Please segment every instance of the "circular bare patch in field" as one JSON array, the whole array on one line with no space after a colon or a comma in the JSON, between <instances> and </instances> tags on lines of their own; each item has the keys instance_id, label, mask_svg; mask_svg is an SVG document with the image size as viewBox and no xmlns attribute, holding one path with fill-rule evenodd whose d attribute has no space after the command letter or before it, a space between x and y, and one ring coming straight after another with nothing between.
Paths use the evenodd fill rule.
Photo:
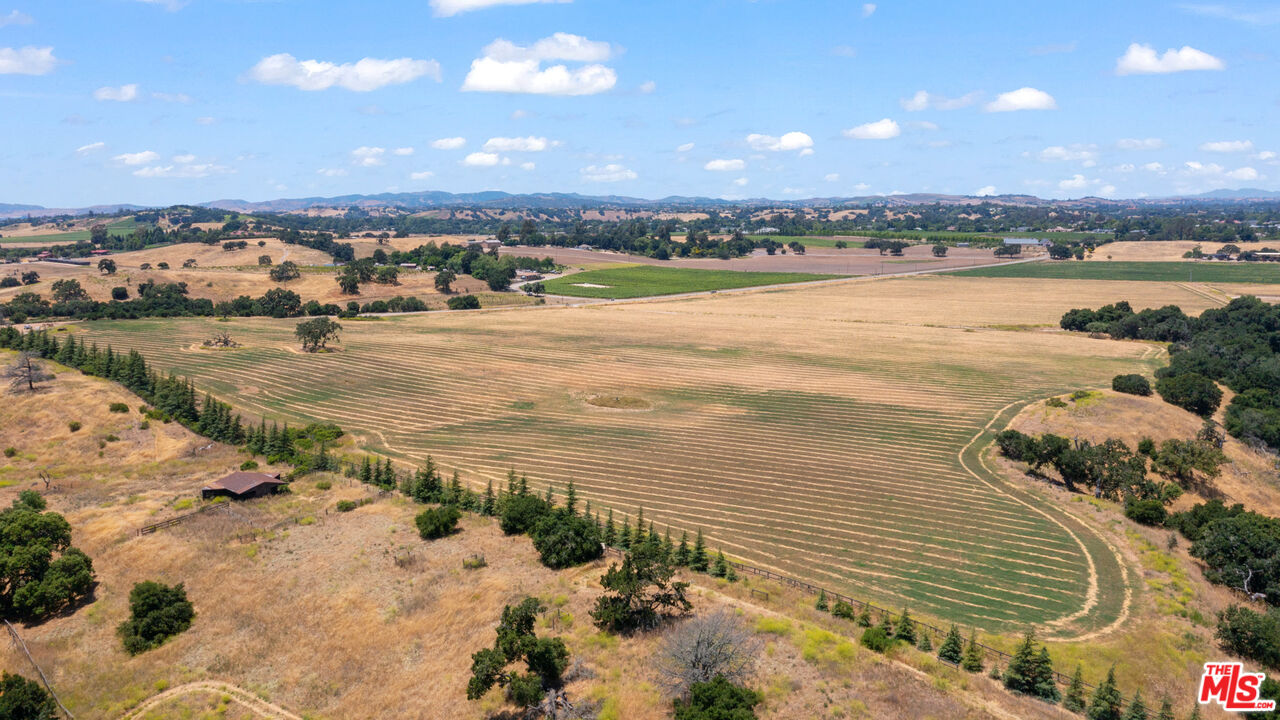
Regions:
<instances>
[{"instance_id":1,"label":"circular bare patch in field","mask_svg":"<svg viewBox=\"0 0 1280 720\"><path fill-rule=\"evenodd\" d=\"M653 404L641 398L633 396L608 394L610 395L595 395L589 396L584 400L592 406L609 409L635 411L643 411L652 410Z\"/></svg>"}]
</instances>

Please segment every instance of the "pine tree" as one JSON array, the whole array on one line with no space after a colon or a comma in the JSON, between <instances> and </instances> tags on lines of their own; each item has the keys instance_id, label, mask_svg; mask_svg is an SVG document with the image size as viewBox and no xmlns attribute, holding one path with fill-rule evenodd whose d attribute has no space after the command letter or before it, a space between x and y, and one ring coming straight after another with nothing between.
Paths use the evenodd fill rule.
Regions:
<instances>
[{"instance_id":1,"label":"pine tree","mask_svg":"<svg viewBox=\"0 0 1280 720\"><path fill-rule=\"evenodd\" d=\"M660 543L660 536L656 532L655 525L652 519L649 523L648 534L648 538L649 542L656 544Z\"/></svg>"},{"instance_id":2,"label":"pine tree","mask_svg":"<svg viewBox=\"0 0 1280 720\"><path fill-rule=\"evenodd\" d=\"M1059 702L1062 696L1057 684L1055 671L1047 647L1041 646L1033 668L1033 695L1046 702L1055 703Z\"/></svg>"},{"instance_id":3,"label":"pine tree","mask_svg":"<svg viewBox=\"0 0 1280 720\"><path fill-rule=\"evenodd\" d=\"M517 490L517 494L523 496L528 495L529 491L527 475L522 473L519 482Z\"/></svg>"},{"instance_id":4,"label":"pine tree","mask_svg":"<svg viewBox=\"0 0 1280 720\"><path fill-rule=\"evenodd\" d=\"M829 612L830 608L828 600L824 590L820 590L819 596L815 605L815 609L824 612Z\"/></svg>"},{"instance_id":5,"label":"pine tree","mask_svg":"<svg viewBox=\"0 0 1280 720\"><path fill-rule=\"evenodd\" d=\"M668 526L662 539L661 545L663 558L665 562L671 562L674 552L674 547L669 526Z\"/></svg>"},{"instance_id":6,"label":"pine tree","mask_svg":"<svg viewBox=\"0 0 1280 720\"><path fill-rule=\"evenodd\" d=\"M702 530L699 528L696 538L693 550L690 557L689 566L692 570L699 572L706 572L708 568L708 559L704 540Z\"/></svg>"},{"instance_id":7,"label":"pine tree","mask_svg":"<svg viewBox=\"0 0 1280 720\"><path fill-rule=\"evenodd\" d=\"M643 507L639 507L635 529L635 533L633 539L633 544L639 544L645 541L645 524Z\"/></svg>"},{"instance_id":8,"label":"pine tree","mask_svg":"<svg viewBox=\"0 0 1280 720\"><path fill-rule=\"evenodd\" d=\"M963 639L956 625L953 623L939 650L938 657L942 660L957 665L961 663L963 655Z\"/></svg>"},{"instance_id":9,"label":"pine tree","mask_svg":"<svg viewBox=\"0 0 1280 720\"><path fill-rule=\"evenodd\" d=\"M864 604L861 612L856 619L856 624L861 627L868 628L872 625L869 605Z\"/></svg>"},{"instance_id":10,"label":"pine tree","mask_svg":"<svg viewBox=\"0 0 1280 720\"><path fill-rule=\"evenodd\" d=\"M727 561L721 549L718 553L713 565L710 570L710 574L714 577L723 577L727 574L728 566Z\"/></svg>"},{"instance_id":11,"label":"pine tree","mask_svg":"<svg viewBox=\"0 0 1280 720\"><path fill-rule=\"evenodd\" d=\"M1033 632L1028 631L1007 665L1003 677L1003 681L1006 688L1014 692L1028 695L1033 694L1035 681L1035 649Z\"/></svg>"},{"instance_id":12,"label":"pine tree","mask_svg":"<svg viewBox=\"0 0 1280 720\"><path fill-rule=\"evenodd\" d=\"M1156 717L1156 720L1175 720L1173 709L1170 701L1167 697L1162 699L1161 707Z\"/></svg>"},{"instance_id":13,"label":"pine tree","mask_svg":"<svg viewBox=\"0 0 1280 720\"><path fill-rule=\"evenodd\" d=\"M1086 709L1086 705L1084 695L1084 685L1082 669L1078 664L1071 681L1063 698L1062 704L1065 709L1077 713L1083 713Z\"/></svg>"},{"instance_id":14,"label":"pine tree","mask_svg":"<svg viewBox=\"0 0 1280 720\"><path fill-rule=\"evenodd\" d=\"M928 630L921 630L918 634L918 639L916 645L917 649L923 652L931 653L933 649L932 644Z\"/></svg>"},{"instance_id":15,"label":"pine tree","mask_svg":"<svg viewBox=\"0 0 1280 720\"><path fill-rule=\"evenodd\" d=\"M366 455L360 468L359 477L360 482L366 484L371 484L374 478L372 466L370 457Z\"/></svg>"},{"instance_id":16,"label":"pine tree","mask_svg":"<svg viewBox=\"0 0 1280 720\"><path fill-rule=\"evenodd\" d=\"M577 496L574 482L571 478L568 483L566 494L566 509L570 515L575 515L576 513Z\"/></svg>"},{"instance_id":17,"label":"pine tree","mask_svg":"<svg viewBox=\"0 0 1280 720\"><path fill-rule=\"evenodd\" d=\"M1149 720L1147 710L1142 700L1140 689L1134 692L1135 693L1128 710L1124 716L1124 720Z\"/></svg>"},{"instance_id":18,"label":"pine tree","mask_svg":"<svg viewBox=\"0 0 1280 720\"><path fill-rule=\"evenodd\" d=\"M465 493L459 477L458 471L455 469L452 474L449 487L448 498L449 504L460 505L464 502Z\"/></svg>"},{"instance_id":19,"label":"pine tree","mask_svg":"<svg viewBox=\"0 0 1280 720\"><path fill-rule=\"evenodd\" d=\"M1192 711L1188 717L1188 720L1201 720L1201 715L1198 704L1192 707Z\"/></svg>"},{"instance_id":20,"label":"pine tree","mask_svg":"<svg viewBox=\"0 0 1280 720\"><path fill-rule=\"evenodd\" d=\"M554 505L554 485L549 483L546 490L544 497L544 501L549 505Z\"/></svg>"},{"instance_id":21,"label":"pine tree","mask_svg":"<svg viewBox=\"0 0 1280 720\"><path fill-rule=\"evenodd\" d=\"M729 564L726 569L725 579L732 583L736 583L739 579L736 571L733 565Z\"/></svg>"},{"instance_id":22,"label":"pine tree","mask_svg":"<svg viewBox=\"0 0 1280 720\"><path fill-rule=\"evenodd\" d=\"M482 514L488 516L494 516L496 513L496 498L494 493L492 480L489 480L486 489L481 510Z\"/></svg>"},{"instance_id":23,"label":"pine tree","mask_svg":"<svg viewBox=\"0 0 1280 720\"><path fill-rule=\"evenodd\" d=\"M962 669L972 673L980 672L983 668L983 654L981 649L976 642L976 633L972 631L962 659L961 665Z\"/></svg>"},{"instance_id":24,"label":"pine tree","mask_svg":"<svg viewBox=\"0 0 1280 720\"><path fill-rule=\"evenodd\" d=\"M879 627L884 633L887 638L894 638L894 627L889 613L887 611L882 613L881 620Z\"/></svg>"},{"instance_id":25,"label":"pine tree","mask_svg":"<svg viewBox=\"0 0 1280 720\"><path fill-rule=\"evenodd\" d=\"M904 607L898 622L895 634L895 637L904 641L909 644L914 644L916 641L916 631L915 626L909 615L909 611Z\"/></svg>"},{"instance_id":26,"label":"pine tree","mask_svg":"<svg viewBox=\"0 0 1280 720\"><path fill-rule=\"evenodd\" d=\"M1096 687L1086 714L1088 720L1122 720L1122 711L1123 697L1116 685L1114 674L1114 666L1108 672L1106 679Z\"/></svg>"},{"instance_id":27,"label":"pine tree","mask_svg":"<svg viewBox=\"0 0 1280 720\"><path fill-rule=\"evenodd\" d=\"M608 512L603 535L603 541L606 546L615 547L618 542L616 525L615 525L613 509L611 507Z\"/></svg>"},{"instance_id":28,"label":"pine tree","mask_svg":"<svg viewBox=\"0 0 1280 720\"><path fill-rule=\"evenodd\" d=\"M506 495L509 497L517 494L517 478L514 469L509 469L507 477L507 482Z\"/></svg>"},{"instance_id":29,"label":"pine tree","mask_svg":"<svg viewBox=\"0 0 1280 720\"><path fill-rule=\"evenodd\" d=\"M682 567L688 567L690 560L690 550L688 542L688 535L687 531L683 531L681 540L676 550L674 560L675 565Z\"/></svg>"},{"instance_id":30,"label":"pine tree","mask_svg":"<svg viewBox=\"0 0 1280 720\"><path fill-rule=\"evenodd\" d=\"M623 526L618 538L618 546L625 550L630 548L632 543L630 521L629 517L624 520Z\"/></svg>"}]
</instances>

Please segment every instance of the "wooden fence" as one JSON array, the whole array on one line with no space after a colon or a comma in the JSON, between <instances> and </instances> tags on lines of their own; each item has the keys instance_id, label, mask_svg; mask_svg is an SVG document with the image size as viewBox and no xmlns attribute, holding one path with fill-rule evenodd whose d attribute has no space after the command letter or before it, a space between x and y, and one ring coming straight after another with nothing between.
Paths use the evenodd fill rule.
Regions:
<instances>
[{"instance_id":1,"label":"wooden fence","mask_svg":"<svg viewBox=\"0 0 1280 720\"><path fill-rule=\"evenodd\" d=\"M210 511L216 510L220 508L230 512L230 503L217 503L205 506L191 513L174 517L169 519L148 525L138 529L135 533L139 536L153 533L161 529L175 526Z\"/></svg>"},{"instance_id":2,"label":"wooden fence","mask_svg":"<svg viewBox=\"0 0 1280 720\"><path fill-rule=\"evenodd\" d=\"M734 561L727 561L737 573L758 576L815 595L825 593L830 602L842 601L850 605L859 613L864 610L880 619L895 616L892 611L804 581L761 568ZM993 659L997 667L1006 666L1013 656L1000 650L981 643L975 643L984 655L984 664ZM936 647L949 631L915 619L911 620L918 630L922 629L931 633ZM1054 675L1057 683L1065 686L1070 684L1072 677L1055 670ZM606 547L606 552L621 556L625 553L616 548ZM1086 682L1082 684L1087 692L1094 690L1095 686ZM939 658L943 663L948 662Z\"/></svg>"},{"instance_id":3,"label":"wooden fence","mask_svg":"<svg viewBox=\"0 0 1280 720\"><path fill-rule=\"evenodd\" d=\"M57 705L69 720L74 720L74 715L63 705L51 686L41 668L31 655L25 643L14 627L5 619L4 623L9 635L17 648L21 650L35 669L41 681L46 689Z\"/></svg>"}]
</instances>

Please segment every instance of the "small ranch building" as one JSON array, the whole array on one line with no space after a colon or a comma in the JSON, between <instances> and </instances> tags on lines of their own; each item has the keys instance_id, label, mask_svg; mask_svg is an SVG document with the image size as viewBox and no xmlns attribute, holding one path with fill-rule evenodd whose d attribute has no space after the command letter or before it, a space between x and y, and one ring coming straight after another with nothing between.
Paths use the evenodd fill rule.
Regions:
<instances>
[{"instance_id":1,"label":"small ranch building","mask_svg":"<svg viewBox=\"0 0 1280 720\"><path fill-rule=\"evenodd\" d=\"M241 500L261 497L275 493L279 488L287 483L281 480L279 473L266 473L238 471L230 474L202 488L202 498L207 500L215 497L224 496L236 500Z\"/></svg>"}]
</instances>

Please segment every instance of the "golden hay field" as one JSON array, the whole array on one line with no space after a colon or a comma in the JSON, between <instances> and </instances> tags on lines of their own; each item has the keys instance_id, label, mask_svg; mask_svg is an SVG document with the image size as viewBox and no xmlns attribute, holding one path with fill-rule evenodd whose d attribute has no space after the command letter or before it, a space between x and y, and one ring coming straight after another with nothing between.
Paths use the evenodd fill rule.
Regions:
<instances>
[{"instance_id":1,"label":"golden hay field","mask_svg":"<svg viewBox=\"0 0 1280 720\"><path fill-rule=\"evenodd\" d=\"M332 513L336 500L366 497L368 490L336 477L330 490L318 488L319 475L294 483L291 494L237 505L154 535L136 536L135 528L184 512L199 487L238 464L242 457L226 446L212 445L173 424L139 428L141 415L107 413L107 403L138 400L113 384L66 370L35 395L12 396L0 408L0 444L21 450L4 464L0 503L7 505L41 467L56 477L46 499L71 522L74 544L92 557L99 582L92 602L44 623L20 627L23 638L65 705L84 720L367 718L477 719L490 716L500 704L497 691L477 703L464 701L470 653L489 645L502 605L535 594L556 610L540 621L538 633L561 636L585 667L567 686L571 698L599 700L607 717L647 720L665 717L670 704L657 689L650 661L657 635L618 638L597 633L587 617L604 563L558 573L540 566L527 537L504 537L491 519L466 517L458 534L428 544L418 539L411 522L418 509L397 496L382 498L351 513ZM767 644L755 683L767 695L760 717L775 720L840 712L903 720L916 717L1053 718L1055 709L998 691L994 682L943 666L922 653L900 648L890 660L858 647L847 636L852 626L812 609L812 599L757 582L770 599L753 598L742 584L732 586L702 577L693 593L697 613L723 608L741 615ZM184 584L198 614L192 627L157 649L132 658L122 651L114 627L127 616L127 591L142 579ZM32 677L35 673L10 642L0 643L0 668ZM461 568L462 558L483 553L489 566L472 572ZM97 456L97 441L109 433L120 437ZM65 428L73 417L84 424L76 434Z\"/></svg>"},{"instance_id":2,"label":"golden hay field","mask_svg":"<svg viewBox=\"0 0 1280 720\"><path fill-rule=\"evenodd\" d=\"M1096 341L1033 327L1052 324L1065 309L1128 299L1137 306L1177 303L1193 313L1216 302L1193 288L1161 283L1057 283L930 277L872 281L681 300L512 312L440 313L347 325L340 352L306 357L295 352L292 321L249 320L220 323L196 319L93 324L85 337L118 348L138 348L156 365L182 372L246 412L292 421L323 418L360 435L368 447L416 464L432 454L476 485L502 480L509 468L526 471L537 486L575 482L582 497L630 516L643 506L646 518L679 531L704 529L712 545L740 558L862 596L989 628L1007 629L1035 622L1065 636L1109 626L1123 613L1123 572L1105 544L1083 527L1045 512L1043 502L997 481L973 461L974 441L995 417L1045 395L1108 384L1113 375L1147 367L1160 355L1153 345ZM211 353L188 350L218 328L246 345L235 352ZM594 398L616 398L641 409L601 408Z\"/></svg>"},{"instance_id":3,"label":"golden hay field","mask_svg":"<svg viewBox=\"0 0 1280 720\"><path fill-rule=\"evenodd\" d=\"M1215 252L1222 244L1204 243L1185 241L1121 241L1107 243L1100 246L1085 259L1092 261L1136 261L1145 262L1168 261L1180 261L1184 259L1184 254L1198 246L1206 253Z\"/></svg>"}]
</instances>

